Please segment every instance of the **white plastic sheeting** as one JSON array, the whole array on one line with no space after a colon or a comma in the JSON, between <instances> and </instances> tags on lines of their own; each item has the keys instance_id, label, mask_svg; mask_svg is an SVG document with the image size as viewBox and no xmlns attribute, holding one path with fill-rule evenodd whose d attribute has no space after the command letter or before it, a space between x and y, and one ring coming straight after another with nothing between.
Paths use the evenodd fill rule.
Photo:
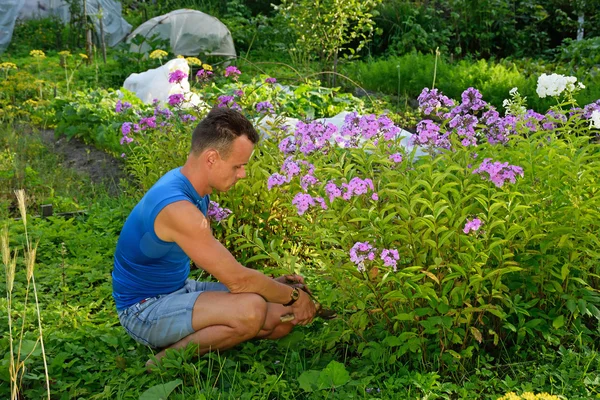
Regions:
<instances>
[{"instance_id":1,"label":"white plastic sheeting","mask_svg":"<svg viewBox=\"0 0 600 400\"><path fill-rule=\"evenodd\" d=\"M149 104L156 100L163 104L167 103L170 95L175 94L183 94L185 99L182 105L183 109L194 106L204 107L205 103L201 100L197 94L191 92L188 77L184 78L180 83L169 83L169 74L176 70L180 70L189 76L190 72L189 66L186 60L181 58L170 60L170 61L160 67L148 70L144 72L131 74L125 81L123 85L124 88L134 93L145 103Z\"/></svg>"},{"instance_id":2,"label":"white plastic sheeting","mask_svg":"<svg viewBox=\"0 0 600 400\"><path fill-rule=\"evenodd\" d=\"M133 31L126 39L129 44L135 36L141 36L146 40L140 45L131 44L130 51L142 53L146 53L152 50L146 41L150 39L155 35L164 40L168 40L173 53L178 55L195 56L202 54L229 57L236 57L235 48L231 34L227 27L216 18L197 10L181 9L148 20Z\"/></svg>"},{"instance_id":3,"label":"white plastic sheeting","mask_svg":"<svg viewBox=\"0 0 600 400\"><path fill-rule=\"evenodd\" d=\"M32 19L56 16L65 24L70 21L69 4L63 0L0 0L0 52L7 48L11 40L16 19ZM131 30L132 26L123 19L121 3L113 0L86 0L86 12L93 24L96 34L100 37L100 18L99 9L102 8L102 22L105 40L108 46L114 46L124 39Z\"/></svg>"},{"instance_id":4,"label":"white plastic sheeting","mask_svg":"<svg viewBox=\"0 0 600 400\"><path fill-rule=\"evenodd\" d=\"M0 52L4 51L10 43L16 19L24 4L24 0L2 0L0 3Z\"/></svg>"}]
</instances>

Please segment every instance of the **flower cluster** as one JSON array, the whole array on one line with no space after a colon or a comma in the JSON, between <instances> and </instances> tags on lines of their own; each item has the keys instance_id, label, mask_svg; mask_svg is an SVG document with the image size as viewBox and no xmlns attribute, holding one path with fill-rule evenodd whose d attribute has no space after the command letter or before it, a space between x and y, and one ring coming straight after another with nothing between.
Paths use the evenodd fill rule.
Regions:
<instances>
[{"instance_id":1,"label":"flower cluster","mask_svg":"<svg viewBox=\"0 0 600 400\"><path fill-rule=\"evenodd\" d=\"M303 215L311 206L315 206L318 202L322 209L327 209L327 205L322 197L314 197L309 194L301 192L297 193L291 203L296 207L298 215Z\"/></svg>"},{"instance_id":2,"label":"flower cluster","mask_svg":"<svg viewBox=\"0 0 600 400\"><path fill-rule=\"evenodd\" d=\"M277 78L269 77L265 79L265 83L270 84L274 84L278 81L275 79Z\"/></svg>"},{"instance_id":3,"label":"flower cluster","mask_svg":"<svg viewBox=\"0 0 600 400\"><path fill-rule=\"evenodd\" d=\"M149 56L149 58L154 59L161 59L167 56L168 54L166 51L159 49L152 51Z\"/></svg>"},{"instance_id":4,"label":"flower cluster","mask_svg":"<svg viewBox=\"0 0 600 400\"><path fill-rule=\"evenodd\" d=\"M174 107L180 105L185 99L183 94L179 93L177 93L169 95L168 100L169 105L173 106Z\"/></svg>"},{"instance_id":5,"label":"flower cluster","mask_svg":"<svg viewBox=\"0 0 600 400\"><path fill-rule=\"evenodd\" d=\"M211 70L207 70L203 68L198 71L196 75L196 79L199 81L205 81L209 80L213 73Z\"/></svg>"},{"instance_id":6,"label":"flower cluster","mask_svg":"<svg viewBox=\"0 0 600 400\"><path fill-rule=\"evenodd\" d=\"M268 101L264 101L256 104L256 111L260 113L273 113L275 110L274 106Z\"/></svg>"},{"instance_id":7,"label":"flower cluster","mask_svg":"<svg viewBox=\"0 0 600 400\"><path fill-rule=\"evenodd\" d=\"M11 62L2 62L4 63L0 63L0 70L4 70L17 69L17 65Z\"/></svg>"},{"instance_id":8,"label":"flower cluster","mask_svg":"<svg viewBox=\"0 0 600 400\"><path fill-rule=\"evenodd\" d=\"M395 139L400 132L400 128L394 125L393 121L385 115L377 116L374 114L359 116L357 112L353 112L345 115L344 123L341 128L339 134L335 136L335 141L343 147L357 147L361 140L370 140L382 136L384 140L389 141Z\"/></svg>"},{"instance_id":9,"label":"flower cluster","mask_svg":"<svg viewBox=\"0 0 600 400\"><path fill-rule=\"evenodd\" d=\"M568 93L572 93L578 89L582 89L586 87L581 82L577 83L577 78L572 76L566 76L558 74L547 75L545 73L538 77L536 92L540 98L544 98L548 96L558 96L565 91Z\"/></svg>"},{"instance_id":10,"label":"flower cluster","mask_svg":"<svg viewBox=\"0 0 600 400\"><path fill-rule=\"evenodd\" d=\"M41 50L31 50L29 54L33 57L36 58L45 58L45 53Z\"/></svg>"},{"instance_id":11,"label":"flower cluster","mask_svg":"<svg viewBox=\"0 0 600 400\"><path fill-rule=\"evenodd\" d=\"M301 178L301 185L305 191L310 186L319 182L313 175L315 169L314 165L304 160L300 160L296 161L292 156L288 156L281 167L283 174L275 173L270 176L267 181L268 189L270 190L275 186L279 186L290 182L294 176L300 175L303 169L306 170L306 175Z\"/></svg>"},{"instance_id":12,"label":"flower cluster","mask_svg":"<svg viewBox=\"0 0 600 400\"><path fill-rule=\"evenodd\" d=\"M223 95L218 97L219 104L216 106L221 107L228 107L234 110L240 110L242 109L240 105L239 104L235 102L235 97L233 96Z\"/></svg>"},{"instance_id":13,"label":"flower cluster","mask_svg":"<svg viewBox=\"0 0 600 400\"><path fill-rule=\"evenodd\" d=\"M365 270L364 262L367 260L372 261L375 259L375 252L378 250L372 246L369 242L356 242L353 246L349 252L350 256L350 260L357 265L357 269L361 272Z\"/></svg>"},{"instance_id":14,"label":"flower cluster","mask_svg":"<svg viewBox=\"0 0 600 400\"><path fill-rule=\"evenodd\" d=\"M209 218L217 222L219 222L227 218L231 215L232 211L226 208L221 207L217 202L211 200L209 204L207 215Z\"/></svg>"},{"instance_id":15,"label":"flower cluster","mask_svg":"<svg viewBox=\"0 0 600 400\"><path fill-rule=\"evenodd\" d=\"M394 249L383 249L380 255L380 257L384 262L384 266L390 266L392 267L394 272L398 271L397 270L397 263L399 259L399 255L398 250Z\"/></svg>"},{"instance_id":16,"label":"flower cluster","mask_svg":"<svg viewBox=\"0 0 600 400\"><path fill-rule=\"evenodd\" d=\"M188 77L188 74L178 69L177 69L169 73L169 83L175 83L180 84L182 80Z\"/></svg>"},{"instance_id":17,"label":"flower cluster","mask_svg":"<svg viewBox=\"0 0 600 400\"><path fill-rule=\"evenodd\" d=\"M365 271L365 261L375 261L377 250L369 241L365 242L356 242L349 251L350 259L357 267L360 272ZM397 249L382 249L380 253L380 258L383 262L383 266L392 267L395 273L397 270L397 263L399 260L399 253Z\"/></svg>"},{"instance_id":18,"label":"flower cluster","mask_svg":"<svg viewBox=\"0 0 600 400\"><path fill-rule=\"evenodd\" d=\"M509 165L508 162L500 163L502 162L491 162L492 158L486 158L480 165L480 166L471 173L475 174L479 174L483 176L484 173L487 173L489 177L488 179L498 187L502 187L506 181L510 181L511 183L515 183L517 175L523 176L524 174L522 167Z\"/></svg>"},{"instance_id":19,"label":"flower cluster","mask_svg":"<svg viewBox=\"0 0 600 400\"><path fill-rule=\"evenodd\" d=\"M482 224L482 221L478 218L474 218L472 219L467 221L463 229L463 233L467 234L472 231L473 232L475 232L479 230Z\"/></svg>"},{"instance_id":20,"label":"flower cluster","mask_svg":"<svg viewBox=\"0 0 600 400\"><path fill-rule=\"evenodd\" d=\"M374 191L374 186L371 179L362 179L354 176L349 183L343 183L338 187L333 181L329 181L325 186L325 190L331 204L336 198L340 197L347 201L353 197L358 196L372 192L371 196L372 200L377 201L379 196Z\"/></svg>"},{"instance_id":21,"label":"flower cluster","mask_svg":"<svg viewBox=\"0 0 600 400\"><path fill-rule=\"evenodd\" d=\"M132 107L132 104L128 102L123 102L120 100L118 100L115 107L115 111L116 113L120 113Z\"/></svg>"},{"instance_id":22,"label":"flower cluster","mask_svg":"<svg viewBox=\"0 0 600 400\"><path fill-rule=\"evenodd\" d=\"M241 72L237 67L233 66L230 66L226 67L224 74L225 77L232 77L232 79L237 80L238 78L241 74Z\"/></svg>"},{"instance_id":23,"label":"flower cluster","mask_svg":"<svg viewBox=\"0 0 600 400\"><path fill-rule=\"evenodd\" d=\"M419 107L425 115L430 115L434 113L440 118L443 114L442 108L453 107L456 103L451 99L444 95L436 89L425 88L418 97Z\"/></svg>"},{"instance_id":24,"label":"flower cluster","mask_svg":"<svg viewBox=\"0 0 600 400\"><path fill-rule=\"evenodd\" d=\"M187 57L185 58L189 65L203 66L202 65L202 61L196 57Z\"/></svg>"},{"instance_id":25,"label":"flower cluster","mask_svg":"<svg viewBox=\"0 0 600 400\"><path fill-rule=\"evenodd\" d=\"M403 160L403 155L400 153L394 153L395 154L391 154L389 157L390 160L395 163L401 163Z\"/></svg>"}]
</instances>

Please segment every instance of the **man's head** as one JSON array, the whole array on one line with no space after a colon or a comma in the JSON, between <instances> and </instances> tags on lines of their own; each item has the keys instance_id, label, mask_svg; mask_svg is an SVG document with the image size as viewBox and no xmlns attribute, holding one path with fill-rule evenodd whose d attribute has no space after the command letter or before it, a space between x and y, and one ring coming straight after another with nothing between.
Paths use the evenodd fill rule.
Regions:
<instances>
[{"instance_id":1,"label":"man's head","mask_svg":"<svg viewBox=\"0 0 600 400\"><path fill-rule=\"evenodd\" d=\"M196 156L200 155L204 151L211 148L217 150L223 158L227 158L232 149L232 145L235 139L243 135L254 144L258 143L259 136L251 122L245 116L238 112L227 107L215 107L202 119L193 132L192 139L191 153Z\"/></svg>"},{"instance_id":2,"label":"man's head","mask_svg":"<svg viewBox=\"0 0 600 400\"><path fill-rule=\"evenodd\" d=\"M205 178L209 187L209 194L214 189L221 191L227 191L239 180L246 176L245 167L251 156L255 145L259 140L259 136L251 122L239 112L225 107L212 109L208 114L198 125L192 134L192 147L190 156L198 160L205 167L202 167L206 174Z\"/></svg>"}]
</instances>

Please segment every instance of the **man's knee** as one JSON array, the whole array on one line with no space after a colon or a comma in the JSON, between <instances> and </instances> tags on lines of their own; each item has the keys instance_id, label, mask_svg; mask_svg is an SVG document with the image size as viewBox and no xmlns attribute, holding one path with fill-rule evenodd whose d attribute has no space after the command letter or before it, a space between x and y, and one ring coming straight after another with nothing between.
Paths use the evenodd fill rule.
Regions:
<instances>
[{"instance_id":1,"label":"man's knee","mask_svg":"<svg viewBox=\"0 0 600 400\"><path fill-rule=\"evenodd\" d=\"M240 294L238 319L236 325L236 329L240 335L250 338L255 337L262 328L265 322L268 307L266 302L259 294L245 293L244 294Z\"/></svg>"}]
</instances>

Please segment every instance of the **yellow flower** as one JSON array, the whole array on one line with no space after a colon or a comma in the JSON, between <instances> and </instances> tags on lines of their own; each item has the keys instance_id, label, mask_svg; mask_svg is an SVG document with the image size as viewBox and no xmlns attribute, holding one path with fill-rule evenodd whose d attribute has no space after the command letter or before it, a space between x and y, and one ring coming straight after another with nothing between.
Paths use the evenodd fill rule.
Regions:
<instances>
[{"instance_id":1,"label":"yellow flower","mask_svg":"<svg viewBox=\"0 0 600 400\"><path fill-rule=\"evenodd\" d=\"M206 64L202 64L202 68L206 71L213 71L213 69L211 65Z\"/></svg>"},{"instance_id":2,"label":"yellow flower","mask_svg":"<svg viewBox=\"0 0 600 400\"><path fill-rule=\"evenodd\" d=\"M0 64L0 69L7 69L5 70L13 69L17 69L17 65L11 62L5 62Z\"/></svg>"},{"instance_id":3,"label":"yellow flower","mask_svg":"<svg viewBox=\"0 0 600 400\"><path fill-rule=\"evenodd\" d=\"M181 59L186 58L182 55L177 55L177 58Z\"/></svg>"},{"instance_id":4,"label":"yellow flower","mask_svg":"<svg viewBox=\"0 0 600 400\"><path fill-rule=\"evenodd\" d=\"M80 53L79 54L79 55L81 58L85 60L86 59L88 59L88 56L86 54Z\"/></svg>"},{"instance_id":5,"label":"yellow flower","mask_svg":"<svg viewBox=\"0 0 600 400\"><path fill-rule=\"evenodd\" d=\"M35 107L33 108L37 107L38 103L38 102L32 99L27 99L23 104L23 105L28 106Z\"/></svg>"},{"instance_id":6,"label":"yellow flower","mask_svg":"<svg viewBox=\"0 0 600 400\"><path fill-rule=\"evenodd\" d=\"M168 54L166 51L159 49L152 51L149 56L152 59L160 59L167 56Z\"/></svg>"},{"instance_id":7,"label":"yellow flower","mask_svg":"<svg viewBox=\"0 0 600 400\"><path fill-rule=\"evenodd\" d=\"M45 58L45 53L43 51L39 50L31 50L30 55L36 58Z\"/></svg>"},{"instance_id":8,"label":"yellow flower","mask_svg":"<svg viewBox=\"0 0 600 400\"><path fill-rule=\"evenodd\" d=\"M531 392L525 392L519 396L513 392L509 392L497 400L559 400L561 399L557 396L546 393L535 394Z\"/></svg>"},{"instance_id":9,"label":"yellow flower","mask_svg":"<svg viewBox=\"0 0 600 400\"><path fill-rule=\"evenodd\" d=\"M66 50L64 50L58 53L60 56L67 57L71 56L71 55L70 51Z\"/></svg>"},{"instance_id":10,"label":"yellow flower","mask_svg":"<svg viewBox=\"0 0 600 400\"><path fill-rule=\"evenodd\" d=\"M187 57L186 60L190 65L196 65L201 66L202 64L202 63L198 58L194 57Z\"/></svg>"}]
</instances>

